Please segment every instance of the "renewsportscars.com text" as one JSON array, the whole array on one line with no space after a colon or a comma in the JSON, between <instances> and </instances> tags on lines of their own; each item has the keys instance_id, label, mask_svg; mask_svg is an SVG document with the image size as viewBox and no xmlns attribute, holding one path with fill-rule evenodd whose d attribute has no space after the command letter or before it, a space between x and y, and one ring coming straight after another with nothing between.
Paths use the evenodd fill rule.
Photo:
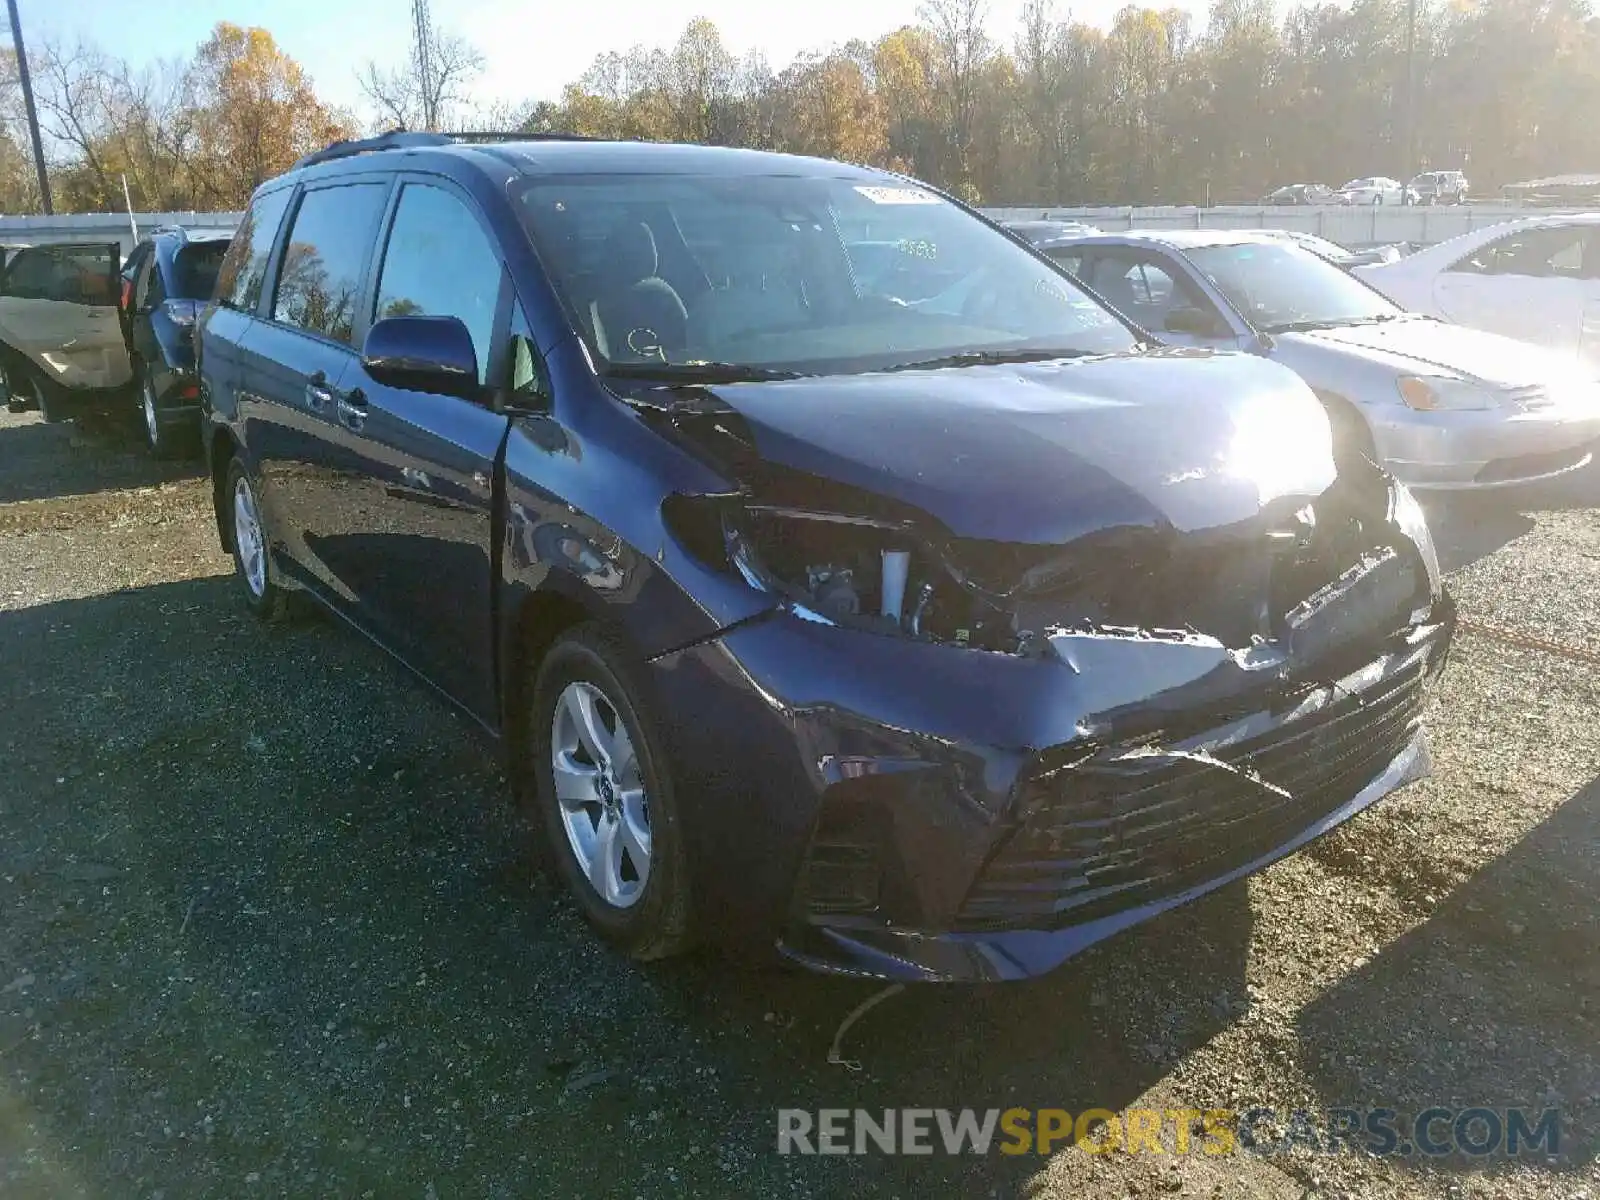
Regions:
<instances>
[{"instance_id":1,"label":"renewsportscars.com text","mask_svg":"<svg viewBox=\"0 0 1600 1200\"><path fill-rule=\"evenodd\" d=\"M777 1149L780 1154L1006 1155L1048 1154L1071 1145L1091 1153L1133 1153L1222 1156L1241 1152L1269 1154L1303 1151L1334 1154L1355 1150L1376 1156L1445 1155L1456 1153L1479 1157L1559 1154L1561 1121L1559 1109L1430 1107L1409 1115L1389 1108L1345 1108L1281 1113L1273 1109L1087 1109L1075 1114L1065 1109L778 1109Z\"/></svg>"}]
</instances>

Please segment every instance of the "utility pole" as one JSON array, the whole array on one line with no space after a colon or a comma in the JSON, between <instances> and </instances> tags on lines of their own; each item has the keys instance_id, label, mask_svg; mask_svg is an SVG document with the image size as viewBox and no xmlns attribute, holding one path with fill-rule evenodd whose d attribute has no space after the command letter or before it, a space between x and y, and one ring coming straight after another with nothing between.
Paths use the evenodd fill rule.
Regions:
<instances>
[{"instance_id":1,"label":"utility pole","mask_svg":"<svg viewBox=\"0 0 1600 1200\"><path fill-rule=\"evenodd\" d=\"M438 122L437 101L433 84L433 30L428 0L413 0L414 46L415 68L420 95L424 128L428 131L437 131Z\"/></svg>"},{"instance_id":2,"label":"utility pole","mask_svg":"<svg viewBox=\"0 0 1600 1200\"><path fill-rule=\"evenodd\" d=\"M7 0L10 22L18 68L19 78L29 128L43 211L44 215L53 215L53 205L43 149L42 141L17 5L17 0Z\"/></svg>"},{"instance_id":3,"label":"utility pole","mask_svg":"<svg viewBox=\"0 0 1600 1200\"><path fill-rule=\"evenodd\" d=\"M1401 180L1403 186L1407 185L1415 173L1415 130L1416 86L1415 61L1416 0L1407 0L1406 67L1405 114L1404 131L1404 173Z\"/></svg>"}]
</instances>

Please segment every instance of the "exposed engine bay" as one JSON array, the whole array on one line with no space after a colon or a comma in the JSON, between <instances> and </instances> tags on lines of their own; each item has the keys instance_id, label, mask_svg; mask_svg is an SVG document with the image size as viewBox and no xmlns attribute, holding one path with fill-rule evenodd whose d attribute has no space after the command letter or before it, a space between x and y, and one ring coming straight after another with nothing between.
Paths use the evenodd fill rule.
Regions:
<instances>
[{"instance_id":1,"label":"exposed engine bay","mask_svg":"<svg viewBox=\"0 0 1600 1200\"><path fill-rule=\"evenodd\" d=\"M662 515L695 556L775 596L796 616L883 635L1021 657L1054 658L1105 680L1124 670L1143 681L1129 695L1150 695L1152 679L1186 684L1227 660L1247 670L1288 663L1329 667L1342 648L1363 661L1381 640L1422 622L1443 590L1430 537L1412 496L1366 459L1335 465L1310 453L1292 486L1273 489L1225 470L1224 454L1173 441L1160 448L1184 467L1162 473L1133 464L1158 457L1149 436L1115 425L1111 440L1086 423L1084 440L1023 470L1011 448L983 465L1017 474L1000 480L973 474L977 461L962 463L970 489L938 477L937 455L865 435L865 444L796 403L771 405L760 414L768 421L805 419L808 438L833 439L817 464L857 475L856 480L823 476L795 443L751 424L745 413L698 389L678 389L669 396L633 397L633 404L738 485L737 493L670 497ZM1006 432L1005 415L975 419L962 458ZM738 394L744 408L754 408L764 394L759 384ZM1061 425L1013 444L1031 449L1066 426ZM1195 514L1181 527L1162 507ZM1207 427L1202 434L1226 450L1226 438ZM862 388L890 387L879 378L862 377ZM1117 456L1117 473L1097 465ZM1099 454L1084 457L1097 435ZM863 479L856 462L874 467Z\"/></svg>"},{"instance_id":2,"label":"exposed engine bay","mask_svg":"<svg viewBox=\"0 0 1600 1200\"><path fill-rule=\"evenodd\" d=\"M1319 660L1352 642L1390 635L1413 622L1432 597L1423 553L1385 512L1357 502L1355 489L1335 487L1315 501L1240 528L1183 536L1157 528L1116 528L1060 548L931 538L910 525L816 509L747 504L725 525L729 558L752 585L779 592L801 616L879 633L1014 655L1055 655L1087 668L1095 639L1208 652L1196 662L1272 647L1303 662Z\"/></svg>"}]
</instances>

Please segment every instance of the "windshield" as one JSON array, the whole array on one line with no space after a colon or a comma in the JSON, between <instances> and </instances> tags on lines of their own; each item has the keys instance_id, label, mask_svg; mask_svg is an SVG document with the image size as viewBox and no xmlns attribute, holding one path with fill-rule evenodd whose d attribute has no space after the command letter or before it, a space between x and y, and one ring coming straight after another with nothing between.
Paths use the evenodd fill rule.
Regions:
<instances>
[{"instance_id":1,"label":"windshield","mask_svg":"<svg viewBox=\"0 0 1600 1200\"><path fill-rule=\"evenodd\" d=\"M1209 246L1189 249L1186 255L1256 329L1266 332L1284 331L1285 327L1315 328L1388 319L1403 314L1401 309L1339 268L1294 244L1275 242Z\"/></svg>"},{"instance_id":2,"label":"windshield","mask_svg":"<svg viewBox=\"0 0 1600 1200\"><path fill-rule=\"evenodd\" d=\"M182 247L174 257L174 298L207 301L213 296L221 262L228 248L228 241L219 239L213 241L193 242Z\"/></svg>"},{"instance_id":3,"label":"windshield","mask_svg":"<svg viewBox=\"0 0 1600 1200\"><path fill-rule=\"evenodd\" d=\"M929 192L896 182L870 186L857 179L785 176L607 175L534 181L520 192L519 211L555 288L597 360L609 366L729 366L814 373L868 370L966 356L978 361L1008 354L1087 354L1128 350L1139 343L1129 328L1060 272L987 225Z\"/></svg>"}]
</instances>

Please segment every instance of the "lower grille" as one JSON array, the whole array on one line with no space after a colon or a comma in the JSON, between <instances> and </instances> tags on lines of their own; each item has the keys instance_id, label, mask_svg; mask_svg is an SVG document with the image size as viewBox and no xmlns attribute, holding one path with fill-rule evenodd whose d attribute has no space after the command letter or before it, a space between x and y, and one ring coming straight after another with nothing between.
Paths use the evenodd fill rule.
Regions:
<instances>
[{"instance_id":1,"label":"lower grille","mask_svg":"<svg viewBox=\"0 0 1600 1200\"><path fill-rule=\"evenodd\" d=\"M1163 898L1253 861L1349 800L1403 750L1416 732L1423 700L1422 668L1417 666L1221 753L1224 766L1160 754L1114 761L1117 751L1108 751L1076 767L1042 775L1024 783L1019 805L1025 819L987 864L965 900L958 920L964 928L1072 925Z\"/></svg>"}]
</instances>

